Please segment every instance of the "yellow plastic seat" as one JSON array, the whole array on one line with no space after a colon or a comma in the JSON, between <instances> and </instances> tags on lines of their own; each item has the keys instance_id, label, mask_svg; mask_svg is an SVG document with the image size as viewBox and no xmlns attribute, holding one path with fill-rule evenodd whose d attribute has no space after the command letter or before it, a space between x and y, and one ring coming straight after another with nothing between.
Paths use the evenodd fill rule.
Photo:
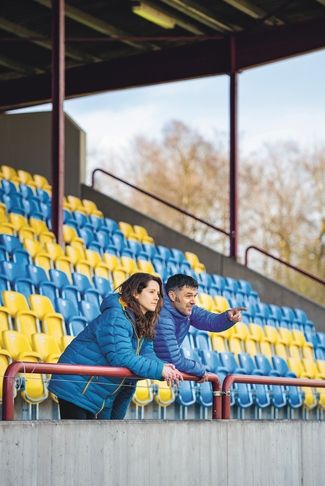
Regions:
<instances>
[{"instance_id":1,"label":"yellow plastic seat","mask_svg":"<svg viewBox=\"0 0 325 486\"><path fill-rule=\"evenodd\" d=\"M287 346L289 346L293 341L291 330L288 329L284 327L279 327L278 329L278 333L280 337L281 342Z\"/></svg>"},{"instance_id":2,"label":"yellow plastic seat","mask_svg":"<svg viewBox=\"0 0 325 486\"><path fill-rule=\"evenodd\" d=\"M95 267L94 272L96 276L99 276L108 280L111 280L111 274L107 269L102 266L98 266L100 267Z\"/></svg>"},{"instance_id":3,"label":"yellow plastic seat","mask_svg":"<svg viewBox=\"0 0 325 486\"><path fill-rule=\"evenodd\" d=\"M298 346L291 344L288 348L290 357L296 358L297 359L301 359L300 348Z\"/></svg>"},{"instance_id":4,"label":"yellow plastic seat","mask_svg":"<svg viewBox=\"0 0 325 486\"><path fill-rule=\"evenodd\" d=\"M200 262L198 257L195 253L186 251L185 254L186 259L188 260L193 269L197 272L204 272L205 270L205 266L204 264Z\"/></svg>"},{"instance_id":5,"label":"yellow plastic seat","mask_svg":"<svg viewBox=\"0 0 325 486\"><path fill-rule=\"evenodd\" d=\"M252 356L257 356L255 355L259 354L259 350L257 344L258 343L254 340L249 338L244 341L244 344L246 352Z\"/></svg>"},{"instance_id":6,"label":"yellow plastic seat","mask_svg":"<svg viewBox=\"0 0 325 486\"><path fill-rule=\"evenodd\" d=\"M3 383L3 379L7 368L12 361L10 355L7 350L0 348L0 403L2 403Z\"/></svg>"},{"instance_id":7,"label":"yellow plastic seat","mask_svg":"<svg viewBox=\"0 0 325 486\"><path fill-rule=\"evenodd\" d=\"M175 400L175 395L173 387L168 386L166 382L167 381L155 381L154 383L156 384L157 388L157 392L154 397L155 402L161 407L167 407L172 404Z\"/></svg>"},{"instance_id":8,"label":"yellow plastic seat","mask_svg":"<svg viewBox=\"0 0 325 486\"><path fill-rule=\"evenodd\" d=\"M313 346L304 346L300 349L302 350L302 354L303 358L310 359L310 360L314 360L314 353ZM310 344L312 343L307 343Z\"/></svg>"},{"instance_id":9,"label":"yellow plastic seat","mask_svg":"<svg viewBox=\"0 0 325 486\"><path fill-rule=\"evenodd\" d=\"M95 268L102 268L107 272L111 271L110 270L107 264L103 262L101 256L98 252L94 250L86 249L85 252L86 259L89 263L94 271Z\"/></svg>"},{"instance_id":10,"label":"yellow plastic seat","mask_svg":"<svg viewBox=\"0 0 325 486\"><path fill-rule=\"evenodd\" d=\"M36 233L33 228L29 225L28 225L21 227L18 231L18 235L21 242L24 242L26 239L31 240L35 240L36 238Z\"/></svg>"},{"instance_id":11,"label":"yellow plastic seat","mask_svg":"<svg viewBox=\"0 0 325 486\"><path fill-rule=\"evenodd\" d=\"M71 259L65 256L63 257L58 257L55 262L54 264L56 269L61 271L65 273L67 276L70 283L72 283L72 277L71 268L72 264Z\"/></svg>"},{"instance_id":12,"label":"yellow plastic seat","mask_svg":"<svg viewBox=\"0 0 325 486\"><path fill-rule=\"evenodd\" d=\"M115 289L116 289L130 276L124 271L120 270L116 270L112 272L112 277L114 288Z\"/></svg>"},{"instance_id":13,"label":"yellow plastic seat","mask_svg":"<svg viewBox=\"0 0 325 486\"><path fill-rule=\"evenodd\" d=\"M12 224L16 232L20 232L19 231L22 227L27 226L28 228L28 223L27 218L20 214L14 213L9 213L8 217L9 221L8 222Z\"/></svg>"},{"instance_id":14,"label":"yellow plastic seat","mask_svg":"<svg viewBox=\"0 0 325 486\"><path fill-rule=\"evenodd\" d=\"M257 342L259 342L265 338L262 326L252 323L250 323L247 325L248 333L247 339L251 339Z\"/></svg>"},{"instance_id":15,"label":"yellow plastic seat","mask_svg":"<svg viewBox=\"0 0 325 486\"><path fill-rule=\"evenodd\" d=\"M221 313L222 313L230 309L230 306L228 301L225 297L217 295L216 294L213 298L214 304L214 312Z\"/></svg>"},{"instance_id":16,"label":"yellow plastic seat","mask_svg":"<svg viewBox=\"0 0 325 486\"><path fill-rule=\"evenodd\" d=\"M220 335L220 333L211 333L210 335L212 348L214 351L221 352L225 352L227 351L226 344L226 338Z\"/></svg>"},{"instance_id":17,"label":"yellow plastic seat","mask_svg":"<svg viewBox=\"0 0 325 486\"><path fill-rule=\"evenodd\" d=\"M52 267L52 262L49 256L48 256L44 253L40 254L38 254L34 257L34 261L35 265L42 267L48 274L49 271Z\"/></svg>"},{"instance_id":18,"label":"yellow plastic seat","mask_svg":"<svg viewBox=\"0 0 325 486\"><path fill-rule=\"evenodd\" d=\"M0 306L0 338L1 336L1 332L6 330L10 330L12 327L11 319L11 315L9 311L6 307L2 306Z\"/></svg>"},{"instance_id":19,"label":"yellow plastic seat","mask_svg":"<svg viewBox=\"0 0 325 486\"><path fill-rule=\"evenodd\" d=\"M137 262L137 265L140 272L143 272L148 273L154 275L158 275L153 266L153 264L149 261L139 259Z\"/></svg>"},{"instance_id":20,"label":"yellow plastic seat","mask_svg":"<svg viewBox=\"0 0 325 486\"><path fill-rule=\"evenodd\" d=\"M260 343L260 347L261 353L262 354L269 358L272 358L273 353L271 345L268 341L264 340L263 339Z\"/></svg>"},{"instance_id":21,"label":"yellow plastic seat","mask_svg":"<svg viewBox=\"0 0 325 486\"><path fill-rule=\"evenodd\" d=\"M320 379L325 380L325 372L324 374L318 371L317 363L313 360L305 359L305 358L301 360L305 371L312 379Z\"/></svg>"},{"instance_id":22,"label":"yellow plastic seat","mask_svg":"<svg viewBox=\"0 0 325 486\"><path fill-rule=\"evenodd\" d=\"M214 307L214 302L212 297L208 294L204 293L199 293L197 299L197 305L202 308L211 312L213 311Z\"/></svg>"},{"instance_id":23,"label":"yellow plastic seat","mask_svg":"<svg viewBox=\"0 0 325 486\"><path fill-rule=\"evenodd\" d=\"M5 165L1 165L1 170L3 178L7 179L8 180L18 179L18 175L15 169L13 167L3 164Z\"/></svg>"},{"instance_id":24,"label":"yellow plastic seat","mask_svg":"<svg viewBox=\"0 0 325 486\"><path fill-rule=\"evenodd\" d=\"M71 226L64 224L62 229L63 233L63 237L64 241L66 244L70 244L73 240L79 240L82 244L83 245L84 243L82 239L83 238L78 237L78 235L75 229Z\"/></svg>"},{"instance_id":25,"label":"yellow plastic seat","mask_svg":"<svg viewBox=\"0 0 325 486\"><path fill-rule=\"evenodd\" d=\"M46 251L50 256L52 260L55 260L60 257L65 257L65 255L64 251L60 245L56 243L50 242L46 242L44 246L45 246Z\"/></svg>"},{"instance_id":26,"label":"yellow plastic seat","mask_svg":"<svg viewBox=\"0 0 325 486\"><path fill-rule=\"evenodd\" d=\"M288 355L288 350L285 344L281 343L276 343L274 347L275 350L275 354L283 358L283 359L287 359Z\"/></svg>"},{"instance_id":27,"label":"yellow plastic seat","mask_svg":"<svg viewBox=\"0 0 325 486\"><path fill-rule=\"evenodd\" d=\"M5 306L8 310L11 316L14 317L16 330L25 335L30 341L32 334L39 331L37 320L37 315L30 309L27 301L24 295L14 291L3 291L2 296L3 302Z\"/></svg>"},{"instance_id":28,"label":"yellow plastic seat","mask_svg":"<svg viewBox=\"0 0 325 486\"><path fill-rule=\"evenodd\" d=\"M3 337L4 347L12 358L16 361L38 362L41 361L41 357L37 352L33 351L27 337L16 331L3 331ZM22 373L19 375L24 378L25 382L24 390L21 391L21 395L24 400L29 403L39 403L45 400L48 396L48 392L45 386L42 375L38 374Z\"/></svg>"},{"instance_id":29,"label":"yellow plastic seat","mask_svg":"<svg viewBox=\"0 0 325 486\"><path fill-rule=\"evenodd\" d=\"M133 226L131 224L121 221L118 224L120 229L126 238L132 238L133 240L140 241L140 238L139 238L134 230Z\"/></svg>"},{"instance_id":30,"label":"yellow plastic seat","mask_svg":"<svg viewBox=\"0 0 325 486\"><path fill-rule=\"evenodd\" d=\"M30 295L31 307L39 319L42 323L42 331L47 334L55 338L58 343L61 338L66 332L64 320L61 314L56 312L51 301L48 297L41 295L35 294Z\"/></svg>"},{"instance_id":31,"label":"yellow plastic seat","mask_svg":"<svg viewBox=\"0 0 325 486\"><path fill-rule=\"evenodd\" d=\"M264 333L264 340L268 342L273 345L278 342L282 342L282 341L278 332L276 328L272 326L268 325L265 325L263 329Z\"/></svg>"},{"instance_id":32,"label":"yellow plastic seat","mask_svg":"<svg viewBox=\"0 0 325 486\"><path fill-rule=\"evenodd\" d=\"M94 215L98 217L103 217L103 215L102 211L99 210L96 205L95 202L85 199L83 199L82 202L84 210L90 215Z\"/></svg>"},{"instance_id":33,"label":"yellow plastic seat","mask_svg":"<svg viewBox=\"0 0 325 486\"><path fill-rule=\"evenodd\" d=\"M60 348L56 340L51 336L44 333L36 333L32 335L32 346L34 350L39 354L44 362L51 363L56 363L62 353Z\"/></svg>"},{"instance_id":34,"label":"yellow plastic seat","mask_svg":"<svg viewBox=\"0 0 325 486\"><path fill-rule=\"evenodd\" d=\"M143 407L147 405L153 401L153 394L152 389L151 380L147 379L143 380L139 380L137 383L136 389L132 399L133 403L134 403L138 406Z\"/></svg>"},{"instance_id":35,"label":"yellow plastic seat","mask_svg":"<svg viewBox=\"0 0 325 486\"><path fill-rule=\"evenodd\" d=\"M134 232L141 242L150 243L154 243L154 241L152 237L148 234L147 230L143 226L137 225L133 225L133 228Z\"/></svg>"},{"instance_id":36,"label":"yellow plastic seat","mask_svg":"<svg viewBox=\"0 0 325 486\"><path fill-rule=\"evenodd\" d=\"M127 274L131 275L138 272L139 270L136 261L132 258L128 256L121 256L120 258L121 266L121 270L124 270Z\"/></svg>"},{"instance_id":37,"label":"yellow plastic seat","mask_svg":"<svg viewBox=\"0 0 325 486\"><path fill-rule=\"evenodd\" d=\"M110 272L117 270L121 268L121 264L120 260L116 255L109 253L105 252L103 255L103 260L104 262L107 266Z\"/></svg>"},{"instance_id":38,"label":"yellow plastic seat","mask_svg":"<svg viewBox=\"0 0 325 486\"><path fill-rule=\"evenodd\" d=\"M18 169L20 170L17 171L17 175L20 182L24 184L27 184L34 187L36 186L32 176L28 171Z\"/></svg>"},{"instance_id":39,"label":"yellow plastic seat","mask_svg":"<svg viewBox=\"0 0 325 486\"><path fill-rule=\"evenodd\" d=\"M40 189L46 189L50 188L50 185L46 177L43 176L38 174L34 174L33 177L36 187L37 187Z\"/></svg>"},{"instance_id":40,"label":"yellow plastic seat","mask_svg":"<svg viewBox=\"0 0 325 486\"><path fill-rule=\"evenodd\" d=\"M15 231L14 226L10 223L4 222L0 224L0 234L4 234L15 235Z\"/></svg>"},{"instance_id":41,"label":"yellow plastic seat","mask_svg":"<svg viewBox=\"0 0 325 486\"><path fill-rule=\"evenodd\" d=\"M248 327L245 323L241 322L237 322L233 327L233 332L232 337L237 338L238 338L241 340L245 340L249 335Z\"/></svg>"},{"instance_id":42,"label":"yellow plastic seat","mask_svg":"<svg viewBox=\"0 0 325 486\"><path fill-rule=\"evenodd\" d=\"M61 336L61 337L59 342L61 351L63 352L69 344L73 341L74 337L75 336L65 335Z\"/></svg>"},{"instance_id":43,"label":"yellow plastic seat","mask_svg":"<svg viewBox=\"0 0 325 486\"><path fill-rule=\"evenodd\" d=\"M56 238L53 232L46 231L44 232L39 233L38 237L41 244L44 246L48 243L52 243L55 244L56 242Z\"/></svg>"},{"instance_id":44,"label":"yellow plastic seat","mask_svg":"<svg viewBox=\"0 0 325 486\"><path fill-rule=\"evenodd\" d=\"M77 197L72 195L68 195L66 198L66 199L72 210L73 211L79 211L85 214L86 214L86 211L80 198Z\"/></svg>"},{"instance_id":45,"label":"yellow plastic seat","mask_svg":"<svg viewBox=\"0 0 325 486\"><path fill-rule=\"evenodd\" d=\"M45 222L42 220L32 217L30 217L29 220L30 225L35 231L37 235L41 233L41 232L45 232L49 231L49 230Z\"/></svg>"},{"instance_id":46,"label":"yellow plastic seat","mask_svg":"<svg viewBox=\"0 0 325 486\"><path fill-rule=\"evenodd\" d=\"M242 340L238 338L233 337L228 340L228 345L229 351L237 355L241 353L243 353L244 349Z\"/></svg>"},{"instance_id":47,"label":"yellow plastic seat","mask_svg":"<svg viewBox=\"0 0 325 486\"><path fill-rule=\"evenodd\" d=\"M8 218L6 209L6 205L4 203L0 202L0 224L8 222Z\"/></svg>"},{"instance_id":48,"label":"yellow plastic seat","mask_svg":"<svg viewBox=\"0 0 325 486\"><path fill-rule=\"evenodd\" d=\"M325 375L325 360L317 360L316 363L318 370L319 374L321 375Z\"/></svg>"},{"instance_id":49,"label":"yellow plastic seat","mask_svg":"<svg viewBox=\"0 0 325 486\"><path fill-rule=\"evenodd\" d=\"M34 260L35 264L42 267L48 272L52 267L52 261L51 257L45 250L40 242L35 240L30 239L26 239L22 242L24 247Z\"/></svg>"},{"instance_id":50,"label":"yellow plastic seat","mask_svg":"<svg viewBox=\"0 0 325 486\"><path fill-rule=\"evenodd\" d=\"M311 378L311 376L305 371L302 363L300 359L289 357L288 356L287 361L288 365L291 371L292 371L300 378Z\"/></svg>"}]
</instances>

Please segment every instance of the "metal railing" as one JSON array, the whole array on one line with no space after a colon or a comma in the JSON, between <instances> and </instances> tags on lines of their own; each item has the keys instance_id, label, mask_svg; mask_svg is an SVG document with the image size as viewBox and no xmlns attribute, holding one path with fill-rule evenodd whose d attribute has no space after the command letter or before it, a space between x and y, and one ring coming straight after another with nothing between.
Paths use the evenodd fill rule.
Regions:
<instances>
[{"instance_id":1,"label":"metal railing","mask_svg":"<svg viewBox=\"0 0 325 486\"><path fill-rule=\"evenodd\" d=\"M230 410L231 404L230 390L233 383L259 384L280 385L294 386L309 387L316 387L325 388L325 380L304 379L298 378L272 377L267 376L249 375L240 375L234 374L232 375L228 375L224 380L222 387L222 419L230 419Z\"/></svg>"},{"instance_id":2,"label":"metal railing","mask_svg":"<svg viewBox=\"0 0 325 486\"><path fill-rule=\"evenodd\" d=\"M325 280L322 279L294 265L293 265L286 261L267 252L259 247L252 245L248 247L247 247L245 251L245 266L248 267L248 255L249 251L253 249L270 258L298 272L307 277L312 279L317 282L323 285L325 285Z\"/></svg>"},{"instance_id":3,"label":"metal railing","mask_svg":"<svg viewBox=\"0 0 325 486\"><path fill-rule=\"evenodd\" d=\"M56 363L58 364L48 363L18 362L13 362L7 367L3 381L3 400L2 419L6 421L14 419L14 386L16 377L18 373L33 373L60 374L67 375L76 374L80 375L101 376L120 378L132 378L143 379L135 375L129 370L125 368L98 366L75 365ZM221 383L217 375L208 372L208 381L212 383L213 394L212 419L221 419L222 412L221 405ZM183 379L187 381L199 381L198 377L193 376L183 373Z\"/></svg>"},{"instance_id":4,"label":"metal railing","mask_svg":"<svg viewBox=\"0 0 325 486\"><path fill-rule=\"evenodd\" d=\"M132 184L125 180L105 170L100 168L95 168L92 173L92 188L95 189L95 175L98 171L116 180L155 200L170 208L175 210L182 214L191 218L198 222L203 224L212 229L225 235L229 238L232 237L230 233L214 225L175 205L162 198L143 189L137 186Z\"/></svg>"}]
</instances>

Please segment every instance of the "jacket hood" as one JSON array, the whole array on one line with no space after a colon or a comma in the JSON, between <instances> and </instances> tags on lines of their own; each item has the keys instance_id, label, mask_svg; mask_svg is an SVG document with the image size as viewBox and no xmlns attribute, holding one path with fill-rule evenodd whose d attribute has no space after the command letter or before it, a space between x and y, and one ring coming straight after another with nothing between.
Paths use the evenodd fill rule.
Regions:
<instances>
[{"instance_id":1,"label":"jacket hood","mask_svg":"<svg viewBox=\"0 0 325 486\"><path fill-rule=\"evenodd\" d=\"M120 298L121 298L120 294L116 293L113 293L104 298L101 304L100 309L102 313L108 309L115 308L121 308Z\"/></svg>"}]
</instances>

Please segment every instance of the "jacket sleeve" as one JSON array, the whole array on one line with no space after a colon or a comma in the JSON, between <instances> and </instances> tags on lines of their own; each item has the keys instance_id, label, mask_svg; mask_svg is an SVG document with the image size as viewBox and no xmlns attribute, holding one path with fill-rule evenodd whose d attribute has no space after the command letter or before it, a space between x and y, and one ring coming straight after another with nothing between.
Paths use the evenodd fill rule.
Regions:
<instances>
[{"instance_id":1,"label":"jacket sleeve","mask_svg":"<svg viewBox=\"0 0 325 486\"><path fill-rule=\"evenodd\" d=\"M131 325L127 319L122 317L116 317L113 321L114 325L109 325L104 322L99 325L96 330L96 337L102 353L104 354L109 365L120 367L126 367L138 376L145 378L156 379L161 379L164 363L152 355L150 358L142 356L136 354L132 346L132 340L133 330Z\"/></svg>"},{"instance_id":2,"label":"jacket sleeve","mask_svg":"<svg viewBox=\"0 0 325 486\"><path fill-rule=\"evenodd\" d=\"M213 332L221 332L226 330L232 327L235 323L229 319L227 311L219 314L213 313L205 310L197 306L194 306L190 318L190 325L198 329Z\"/></svg>"},{"instance_id":3,"label":"jacket sleeve","mask_svg":"<svg viewBox=\"0 0 325 486\"><path fill-rule=\"evenodd\" d=\"M157 334L154 343L154 349L157 355L166 362L174 364L177 369L182 372L201 377L205 374L206 368L200 363L190 359L185 358L182 350L179 345L176 337L174 321L168 313L162 313L157 327Z\"/></svg>"}]
</instances>

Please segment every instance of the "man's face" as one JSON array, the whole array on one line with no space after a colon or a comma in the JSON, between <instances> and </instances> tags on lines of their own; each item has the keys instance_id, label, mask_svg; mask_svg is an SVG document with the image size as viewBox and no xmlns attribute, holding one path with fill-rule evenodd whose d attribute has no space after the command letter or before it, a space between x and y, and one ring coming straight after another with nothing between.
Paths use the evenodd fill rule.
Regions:
<instances>
[{"instance_id":1,"label":"man's face","mask_svg":"<svg viewBox=\"0 0 325 486\"><path fill-rule=\"evenodd\" d=\"M168 295L173 305L178 311L184 315L189 316L191 315L193 307L196 303L196 299L198 292L196 288L194 288L185 286L180 289L168 291Z\"/></svg>"}]
</instances>

